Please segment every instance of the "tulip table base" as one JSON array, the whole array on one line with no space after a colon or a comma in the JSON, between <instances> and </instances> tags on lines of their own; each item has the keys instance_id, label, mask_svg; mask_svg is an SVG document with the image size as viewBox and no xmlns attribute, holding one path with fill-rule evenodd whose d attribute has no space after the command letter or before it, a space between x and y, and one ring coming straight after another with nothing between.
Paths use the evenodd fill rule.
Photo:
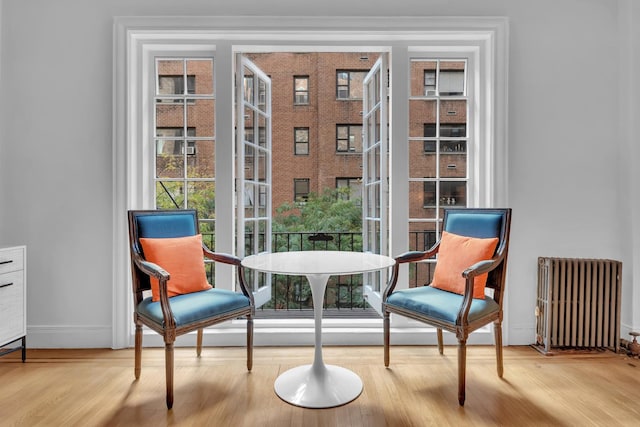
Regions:
<instances>
[{"instance_id":1,"label":"tulip table base","mask_svg":"<svg viewBox=\"0 0 640 427\"><path fill-rule=\"evenodd\" d=\"M293 405L308 408L329 408L344 405L356 399L361 393L363 389L363 384L359 376L350 370L339 366L322 364L318 366L310 365L304 365L293 368L280 375L275 381L274 388L277 395L283 400Z\"/></svg>"}]
</instances>

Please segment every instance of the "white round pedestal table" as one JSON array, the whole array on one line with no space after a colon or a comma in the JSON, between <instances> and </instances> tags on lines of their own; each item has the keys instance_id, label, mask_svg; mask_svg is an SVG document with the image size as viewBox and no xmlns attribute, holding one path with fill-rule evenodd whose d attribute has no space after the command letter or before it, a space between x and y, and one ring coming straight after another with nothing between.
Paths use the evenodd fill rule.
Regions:
<instances>
[{"instance_id":1,"label":"white round pedestal table","mask_svg":"<svg viewBox=\"0 0 640 427\"><path fill-rule=\"evenodd\" d=\"M345 251L294 251L290 252L264 253L245 257L242 266L259 271L287 275L304 275L309 282L312 293L315 325L314 363L293 368L281 374L275 381L274 388L277 395L283 400L294 405L307 408L331 408L351 402L361 394L363 385L359 376L346 368L324 364L322 354L322 309L325 290L329 277L333 275L347 275L379 270L391 267L395 262L393 258L377 254Z\"/></svg>"}]
</instances>

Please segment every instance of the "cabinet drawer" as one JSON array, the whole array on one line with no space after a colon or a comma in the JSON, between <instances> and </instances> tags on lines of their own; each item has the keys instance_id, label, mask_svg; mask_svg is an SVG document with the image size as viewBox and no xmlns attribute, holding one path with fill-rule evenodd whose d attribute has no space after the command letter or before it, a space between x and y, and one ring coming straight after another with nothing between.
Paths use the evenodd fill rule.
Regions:
<instances>
[{"instance_id":1,"label":"cabinet drawer","mask_svg":"<svg viewBox=\"0 0 640 427\"><path fill-rule=\"evenodd\" d=\"M0 274L0 345L5 343L10 339L24 335L26 333L25 316L25 286L22 271Z\"/></svg>"},{"instance_id":2,"label":"cabinet drawer","mask_svg":"<svg viewBox=\"0 0 640 427\"><path fill-rule=\"evenodd\" d=\"M15 271L24 270L24 253L23 248L17 247L19 248L9 248L0 250L0 274Z\"/></svg>"}]
</instances>

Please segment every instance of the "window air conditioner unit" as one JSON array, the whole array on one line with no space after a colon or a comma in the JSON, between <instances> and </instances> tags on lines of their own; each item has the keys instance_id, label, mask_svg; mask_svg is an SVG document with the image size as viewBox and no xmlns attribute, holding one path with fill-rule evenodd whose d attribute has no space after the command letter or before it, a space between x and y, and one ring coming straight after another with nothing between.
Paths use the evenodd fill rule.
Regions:
<instances>
[{"instance_id":1,"label":"window air conditioner unit","mask_svg":"<svg viewBox=\"0 0 640 427\"><path fill-rule=\"evenodd\" d=\"M186 147L186 154L189 155L195 155L195 146L190 146Z\"/></svg>"}]
</instances>

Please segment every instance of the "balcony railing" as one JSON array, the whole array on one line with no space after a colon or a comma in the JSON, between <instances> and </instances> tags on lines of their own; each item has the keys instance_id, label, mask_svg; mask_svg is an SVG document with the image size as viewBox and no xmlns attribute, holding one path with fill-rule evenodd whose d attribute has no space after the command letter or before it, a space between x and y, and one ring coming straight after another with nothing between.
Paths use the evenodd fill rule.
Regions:
<instances>
[{"instance_id":1,"label":"balcony railing","mask_svg":"<svg viewBox=\"0 0 640 427\"><path fill-rule=\"evenodd\" d=\"M307 279L303 276L293 276L272 274L272 300L257 310L256 317L296 317L309 318L313 317L313 305L310 288ZM378 317L377 313L369 306L363 296L363 274L330 277L325 291L324 304L324 317ZM274 252L309 250L329 250L362 251L362 233L346 232L318 233L304 232L277 232L272 234L272 247Z\"/></svg>"},{"instance_id":2,"label":"balcony railing","mask_svg":"<svg viewBox=\"0 0 640 427\"><path fill-rule=\"evenodd\" d=\"M307 279L303 276L295 276L271 274L271 300L256 310L256 318L313 318L313 305L310 288ZM378 313L368 305L363 295L363 273L354 275L332 276L328 281L324 299L323 316L327 318L379 318ZM362 251L362 234L354 232L276 232L272 234L272 252L310 250L329 250ZM410 287L421 286L430 282L433 273L434 263L426 262L411 267L409 273ZM411 237L412 249L417 248L416 243L421 241L419 250L428 249L422 247L429 239L425 238L424 232L413 232ZM214 247L214 233L203 233L203 241L209 247ZM213 283L213 272L208 269L210 283ZM249 243L253 237L247 234L246 238Z\"/></svg>"}]
</instances>

